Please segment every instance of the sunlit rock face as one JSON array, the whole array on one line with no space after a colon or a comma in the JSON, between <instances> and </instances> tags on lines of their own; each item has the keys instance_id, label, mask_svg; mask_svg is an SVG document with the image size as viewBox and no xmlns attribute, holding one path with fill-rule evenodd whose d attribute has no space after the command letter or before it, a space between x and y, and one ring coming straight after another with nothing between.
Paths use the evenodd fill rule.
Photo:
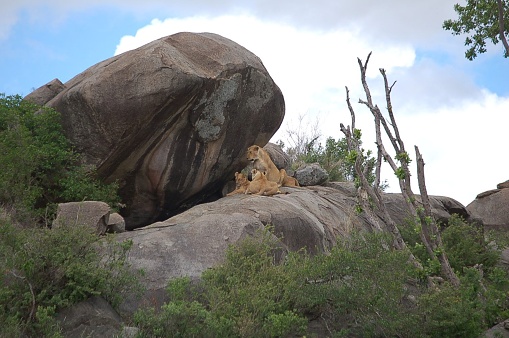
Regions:
<instances>
[{"instance_id":1,"label":"sunlit rock face","mask_svg":"<svg viewBox=\"0 0 509 338\"><path fill-rule=\"evenodd\" d=\"M98 174L108 182L118 181L121 186L121 195L126 206L121 212L125 218L127 228L132 229L170 216L216 194L234 174L245 166L245 150L252 144L265 145L281 125L284 115L284 101L282 93L270 76L259 58L246 49L232 41L215 34L178 33L152 42L139 48L108 59L93 66L64 84L65 88L46 104L61 112L65 131L79 151L83 153L87 162L97 166Z\"/></svg>"}]
</instances>

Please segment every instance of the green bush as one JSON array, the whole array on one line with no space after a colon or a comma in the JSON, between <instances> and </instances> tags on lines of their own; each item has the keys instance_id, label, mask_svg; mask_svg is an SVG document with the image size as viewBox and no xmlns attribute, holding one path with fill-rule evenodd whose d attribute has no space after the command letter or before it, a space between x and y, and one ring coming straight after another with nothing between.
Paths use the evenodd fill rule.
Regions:
<instances>
[{"instance_id":1,"label":"green bush","mask_svg":"<svg viewBox=\"0 0 509 338\"><path fill-rule=\"evenodd\" d=\"M442 238L451 266L457 271L461 273L464 267L473 267L481 263L485 269L490 269L494 267L500 258L500 252L488 244L484 236L482 228L467 224L462 218L457 215L452 215L442 233Z\"/></svg>"},{"instance_id":2,"label":"green bush","mask_svg":"<svg viewBox=\"0 0 509 338\"><path fill-rule=\"evenodd\" d=\"M0 204L14 211L18 219L41 218L47 214L47 206L52 207L55 203L72 201L91 200L101 200L115 206L119 201L117 184L106 185L100 182L94 175L94 170L87 170L80 163L80 157L73 149L63 133L60 121L60 115L53 109L38 106L23 100L21 96L6 96L0 93Z\"/></svg>"},{"instance_id":3,"label":"green bush","mask_svg":"<svg viewBox=\"0 0 509 338\"><path fill-rule=\"evenodd\" d=\"M385 234L352 234L349 238L340 240L327 254L310 255L304 251L287 253L281 257L281 245L268 231L261 236L246 239L228 249L224 263L203 273L201 281L192 284L189 278L173 279L167 288L170 301L160 309L144 309L137 312L134 323L141 329L140 337L181 337L185 336L208 337L281 337L312 334L306 330L310 319L320 318L329 335L336 337L477 337L486 329L509 314L507 294L509 280L505 271L495 267L484 278L477 268L465 267L461 276L461 287L453 287L446 282L429 288L415 280L415 268L408 262L409 252L392 250L391 238Z\"/></svg>"},{"instance_id":4,"label":"green bush","mask_svg":"<svg viewBox=\"0 0 509 338\"><path fill-rule=\"evenodd\" d=\"M43 228L21 228L13 225L9 219L5 216L0 219L0 322L4 323L2 328L16 336L16 332L35 337L50 336L58 331L53 320L54 312L94 295L101 295L113 305L118 305L124 294L129 291L136 291L139 286L126 261L126 256L131 244L130 242L118 243L111 241L101 241L91 228L78 225L57 227L53 229Z\"/></svg>"},{"instance_id":5,"label":"green bush","mask_svg":"<svg viewBox=\"0 0 509 338\"><path fill-rule=\"evenodd\" d=\"M212 336L245 337L280 337L305 334L309 317L322 317L331 331L367 336L384 333L388 335L404 332L416 318L403 311L402 300L406 293L404 286L409 255L389 249L387 237L372 235L338 243L329 255L310 256L304 252L289 253L284 257L283 264L279 264L280 246L271 234L266 233L260 238L247 238L236 246L231 246L228 250L224 264L204 272L200 283L193 288L188 279L172 280L168 289L171 301L157 311L153 309L140 310L135 317L135 322L142 330L141 337L172 337L191 332L189 327L199 327L197 336L210 336L202 332L208 332Z\"/></svg>"}]
</instances>

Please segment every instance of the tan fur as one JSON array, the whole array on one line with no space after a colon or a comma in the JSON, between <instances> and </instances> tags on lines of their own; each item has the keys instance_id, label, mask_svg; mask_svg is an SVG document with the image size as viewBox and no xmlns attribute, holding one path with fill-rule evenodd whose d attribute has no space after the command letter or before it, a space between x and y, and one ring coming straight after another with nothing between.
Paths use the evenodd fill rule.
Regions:
<instances>
[{"instance_id":1,"label":"tan fur","mask_svg":"<svg viewBox=\"0 0 509 338\"><path fill-rule=\"evenodd\" d=\"M225 196L229 196L237 194L244 194L249 186L250 182L247 177L244 174L237 172L235 174L236 189Z\"/></svg>"},{"instance_id":2,"label":"tan fur","mask_svg":"<svg viewBox=\"0 0 509 338\"><path fill-rule=\"evenodd\" d=\"M274 182L278 182L280 178L280 173L279 171L271 159L269 155L263 148L256 145L253 145L248 148L247 153L247 159L253 163L253 168L266 173L266 178L270 181Z\"/></svg>"},{"instance_id":3,"label":"tan fur","mask_svg":"<svg viewBox=\"0 0 509 338\"><path fill-rule=\"evenodd\" d=\"M300 187L300 185L297 180L297 179L291 176L289 176L284 168L280 169L280 176L279 185L285 187Z\"/></svg>"},{"instance_id":4,"label":"tan fur","mask_svg":"<svg viewBox=\"0 0 509 338\"><path fill-rule=\"evenodd\" d=\"M268 181L265 172L256 169L252 169L252 176L253 178L248 187L245 194L255 194L259 195L270 196L281 193L278 186L277 182Z\"/></svg>"}]
</instances>

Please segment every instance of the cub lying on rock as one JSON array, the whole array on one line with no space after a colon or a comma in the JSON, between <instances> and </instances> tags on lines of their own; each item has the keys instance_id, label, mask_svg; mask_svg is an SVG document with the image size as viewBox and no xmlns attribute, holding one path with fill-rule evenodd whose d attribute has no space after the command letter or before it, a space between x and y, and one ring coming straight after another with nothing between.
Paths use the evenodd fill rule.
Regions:
<instances>
[{"instance_id":1,"label":"cub lying on rock","mask_svg":"<svg viewBox=\"0 0 509 338\"><path fill-rule=\"evenodd\" d=\"M247 189L250 184L250 182L246 176L242 173L236 172L235 175L236 189L225 196L229 196L237 194L245 194Z\"/></svg>"},{"instance_id":2,"label":"cub lying on rock","mask_svg":"<svg viewBox=\"0 0 509 338\"><path fill-rule=\"evenodd\" d=\"M297 180L297 179L291 176L289 176L284 168L280 169L280 175L279 186L288 187L300 187L300 185Z\"/></svg>"},{"instance_id":3,"label":"cub lying on rock","mask_svg":"<svg viewBox=\"0 0 509 338\"><path fill-rule=\"evenodd\" d=\"M261 147L256 145L253 145L248 148L247 153L247 159L252 162L254 168L265 173L267 180L274 182L280 182L280 173L267 152Z\"/></svg>"},{"instance_id":4,"label":"cub lying on rock","mask_svg":"<svg viewBox=\"0 0 509 338\"><path fill-rule=\"evenodd\" d=\"M268 180L265 173L261 171L256 169L252 169L252 176L253 178L248 187L245 194L255 194L259 195L270 196L281 193L279 186L277 182L273 182Z\"/></svg>"}]
</instances>

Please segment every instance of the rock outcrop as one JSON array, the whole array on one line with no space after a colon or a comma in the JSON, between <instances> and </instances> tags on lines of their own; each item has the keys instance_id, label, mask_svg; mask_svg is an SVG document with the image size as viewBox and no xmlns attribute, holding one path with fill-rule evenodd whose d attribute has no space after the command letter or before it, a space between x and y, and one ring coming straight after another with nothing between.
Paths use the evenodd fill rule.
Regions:
<instances>
[{"instance_id":1,"label":"rock outcrop","mask_svg":"<svg viewBox=\"0 0 509 338\"><path fill-rule=\"evenodd\" d=\"M124 325L120 316L111 306L106 300L98 296L94 296L86 300L75 304L57 313L56 318L62 329L63 336L67 338L94 337L127 337L123 334L123 327Z\"/></svg>"},{"instance_id":2,"label":"rock outcrop","mask_svg":"<svg viewBox=\"0 0 509 338\"><path fill-rule=\"evenodd\" d=\"M290 158L282 149L279 145L270 142L263 147L267 152L278 169L282 169L283 167L286 171L290 170L290 162L291 162Z\"/></svg>"},{"instance_id":3,"label":"rock outcrop","mask_svg":"<svg viewBox=\"0 0 509 338\"><path fill-rule=\"evenodd\" d=\"M497 185L497 189L488 191L478 194L475 200L468 204L466 208L473 218L481 219L486 229L497 229L509 227L509 181L506 181Z\"/></svg>"},{"instance_id":4,"label":"rock outcrop","mask_svg":"<svg viewBox=\"0 0 509 338\"><path fill-rule=\"evenodd\" d=\"M101 235L106 233L106 232L110 223L110 214L111 210L107 203L98 201L84 201L80 202L71 202L58 204L57 211L57 216L53 223L53 227L64 226L83 225L88 226L95 230L96 233Z\"/></svg>"},{"instance_id":5,"label":"rock outcrop","mask_svg":"<svg viewBox=\"0 0 509 338\"><path fill-rule=\"evenodd\" d=\"M306 163L297 169L294 176L297 179L301 186L306 186L321 185L326 183L328 179L328 174L326 170L321 167L318 163L309 163L311 164Z\"/></svg>"},{"instance_id":6,"label":"rock outcrop","mask_svg":"<svg viewBox=\"0 0 509 338\"><path fill-rule=\"evenodd\" d=\"M275 235L282 238L282 245L288 250L298 250L304 248L312 253L323 252L335 244L337 239L347 236L354 230L369 230L370 227L363 215L355 213L356 191L353 184L336 182L326 186L300 187L296 188L282 187L282 191L288 193L268 197L241 194L198 205L178 215L137 230L116 235L118 240L133 240L133 246L130 252L130 261L134 269L143 269L145 273L144 284L148 290L143 301L126 300L121 311L131 314L141 303L165 300L165 288L169 279L181 276L199 277L203 271L222 262L228 245L234 244L246 236L252 236L268 225L272 225ZM394 219L403 224L410 215L404 208L404 198L399 194L384 194L389 211ZM438 217L444 217L450 213L448 206L463 207L458 202L446 197L432 197L431 201L434 214Z\"/></svg>"},{"instance_id":7,"label":"rock outcrop","mask_svg":"<svg viewBox=\"0 0 509 338\"><path fill-rule=\"evenodd\" d=\"M25 100L30 101L38 105L44 105L56 96L65 89L64 85L59 79L55 79L42 86L36 90L24 97Z\"/></svg>"},{"instance_id":8,"label":"rock outcrop","mask_svg":"<svg viewBox=\"0 0 509 338\"><path fill-rule=\"evenodd\" d=\"M225 183L247 164L245 157L246 149L253 144L265 145L281 125L284 115L284 100L281 92L270 76L259 58L235 42L215 34L178 33L157 40L94 65L64 84L65 88L46 104L61 113L65 132L80 153L84 153L87 163L96 165L98 174L108 182L118 181L121 186L121 195L127 207L122 212L129 230L173 215L219 193ZM47 87L41 88L29 96L35 97Z\"/></svg>"}]
</instances>

